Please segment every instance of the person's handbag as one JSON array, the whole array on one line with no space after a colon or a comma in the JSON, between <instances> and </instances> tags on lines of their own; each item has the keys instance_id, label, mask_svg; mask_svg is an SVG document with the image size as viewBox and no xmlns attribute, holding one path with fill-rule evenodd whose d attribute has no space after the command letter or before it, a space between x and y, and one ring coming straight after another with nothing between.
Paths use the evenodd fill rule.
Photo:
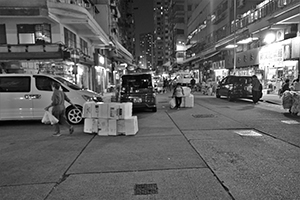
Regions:
<instances>
[{"instance_id":1,"label":"person's handbag","mask_svg":"<svg viewBox=\"0 0 300 200\"><path fill-rule=\"evenodd\" d=\"M42 119L42 123L47 124L51 124L51 125L55 124L59 122L59 120L55 117L48 111L45 111L44 115Z\"/></svg>"},{"instance_id":2,"label":"person's handbag","mask_svg":"<svg viewBox=\"0 0 300 200\"><path fill-rule=\"evenodd\" d=\"M176 106L175 99L176 98L172 98L169 102L170 108L174 108Z\"/></svg>"}]
</instances>

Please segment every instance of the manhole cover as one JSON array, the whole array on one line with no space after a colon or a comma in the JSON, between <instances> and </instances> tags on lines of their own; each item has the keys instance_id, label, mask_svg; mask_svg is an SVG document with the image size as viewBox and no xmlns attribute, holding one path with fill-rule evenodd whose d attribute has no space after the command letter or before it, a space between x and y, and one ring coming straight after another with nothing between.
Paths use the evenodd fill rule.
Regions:
<instances>
[{"instance_id":1,"label":"manhole cover","mask_svg":"<svg viewBox=\"0 0 300 200\"><path fill-rule=\"evenodd\" d=\"M136 184L134 189L135 195L145 195L154 194L158 194L158 189L157 184Z\"/></svg>"},{"instance_id":2,"label":"manhole cover","mask_svg":"<svg viewBox=\"0 0 300 200\"><path fill-rule=\"evenodd\" d=\"M263 135L253 130L239 130L237 131L233 131L236 133L242 136L261 136Z\"/></svg>"},{"instance_id":3,"label":"manhole cover","mask_svg":"<svg viewBox=\"0 0 300 200\"><path fill-rule=\"evenodd\" d=\"M282 120L281 122L288 124L299 124L299 122L294 120Z\"/></svg>"},{"instance_id":4,"label":"manhole cover","mask_svg":"<svg viewBox=\"0 0 300 200\"><path fill-rule=\"evenodd\" d=\"M195 118L212 118L216 116L212 114L197 114L195 115L191 115Z\"/></svg>"}]
</instances>

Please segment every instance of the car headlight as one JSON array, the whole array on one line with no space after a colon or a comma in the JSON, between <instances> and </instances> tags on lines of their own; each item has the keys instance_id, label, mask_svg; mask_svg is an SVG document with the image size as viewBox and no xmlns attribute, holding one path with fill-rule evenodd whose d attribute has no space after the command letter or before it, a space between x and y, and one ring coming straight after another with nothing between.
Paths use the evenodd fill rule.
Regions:
<instances>
[{"instance_id":1,"label":"car headlight","mask_svg":"<svg viewBox=\"0 0 300 200\"><path fill-rule=\"evenodd\" d=\"M82 95L83 99L86 101L92 101L93 100L91 96L86 95Z\"/></svg>"}]
</instances>

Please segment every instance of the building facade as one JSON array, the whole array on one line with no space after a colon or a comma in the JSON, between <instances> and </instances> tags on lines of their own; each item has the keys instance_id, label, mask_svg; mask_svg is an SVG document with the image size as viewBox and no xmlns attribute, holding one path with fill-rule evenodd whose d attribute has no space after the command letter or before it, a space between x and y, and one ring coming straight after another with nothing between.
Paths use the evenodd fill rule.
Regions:
<instances>
[{"instance_id":1,"label":"building facade","mask_svg":"<svg viewBox=\"0 0 300 200\"><path fill-rule=\"evenodd\" d=\"M154 53L154 68L157 69L167 62L169 58L170 54L170 45L169 40L170 42L169 36L170 38L169 29L168 16L170 0L154 0Z\"/></svg>"},{"instance_id":2,"label":"building facade","mask_svg":"<svg viewBox=\"0 0 300 200\"><path fill-rule=\"evenodd\" d=\"M200 70L204 80L209 79L217 81L229 74L244 75L251 75L256 74L263 83L265 89L269 92L277 92L283 80L288 79L296 79L299 75L299 22L300 2L296 0L276 0L254 1L238 0L234 1L224 0L203 0L194 12L188 23L188 31L187 44L191 45L186 52L188 58L184 61L184 65L191 66Z\"/></svg>"},{"instance_id":3,"label":"building facade","mask_svg":"<svg viewBox=\"0 0 300 200\"><path fill-rule=\"evenodd\" d=\"M148 69L152 69L153 67L153 33L142 33L144 34L140 34L140 48L141 54L140 59L138 65L141 68Z\"/></svg>"},{"instance_id":4,"label":"building facade","mask_svg":"<svg viewBox=\"0 0 300 200\"><path fill-rule=\"evenodd\" d=\"M0 10L0 26L1 36L0 53L1 71L4 73L43 73L61 75L85 89L90 89L100 92L106 92L109 85L113 84L111 78L113 73L112 60L115 57L127 57L119 62L132 62L132 56L112 35L107 27L111 27L111 15L106 15L106 20L102 20L100 16L103 12L103 7L97 5L101 5L106 4L109 8L109 13L113 12L109 1L100 2L91 0L31 0L25 1L9 0L1 1ZM110 54L113 51L117 51L115 55Z\"/></svg>"}]
</instances>

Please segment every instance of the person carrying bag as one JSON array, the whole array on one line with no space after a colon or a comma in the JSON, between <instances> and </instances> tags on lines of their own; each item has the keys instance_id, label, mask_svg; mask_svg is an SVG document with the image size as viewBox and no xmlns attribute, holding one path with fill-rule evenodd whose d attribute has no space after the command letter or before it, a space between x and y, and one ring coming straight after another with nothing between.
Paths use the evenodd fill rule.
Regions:
<instances>
[{"instance_id":1,"label":"person carrying bag","mask_svg":"<svg viewBox=\"0 0 300 200\"><path fill-rule=\"evenodd\" d=\"M70 125L67 121L65 114L65 108L64 101L66 101L68 102L75 107L76 107L70 100L64 92L60 90L60 84L56 82L53 82L52 85L53 94L51 99L52 101L52 103L44 109L47 111L48 111L50 107L53 107L52 111L52 115L56 118L57 118L59 122L54 124L55 130L55 132L53 136L60 136L60 128L59 124L63 125L68 127L70 135L71 134L74 132L74 127Z\"/></svg>"},{"instance_id":2,"label":"person carrying bag","mask_svg":"<svg viewBox=\"0 0 300 200\"><path fill-rule=\"evenodd\" d=\"M177 83L176 87L174 89L172 98L176 97L175 98L175 105L176 103L175 107L178 111L182 102L182 98L184 95L184 91L180 83Z\"/></svg>"}]
</instances>

